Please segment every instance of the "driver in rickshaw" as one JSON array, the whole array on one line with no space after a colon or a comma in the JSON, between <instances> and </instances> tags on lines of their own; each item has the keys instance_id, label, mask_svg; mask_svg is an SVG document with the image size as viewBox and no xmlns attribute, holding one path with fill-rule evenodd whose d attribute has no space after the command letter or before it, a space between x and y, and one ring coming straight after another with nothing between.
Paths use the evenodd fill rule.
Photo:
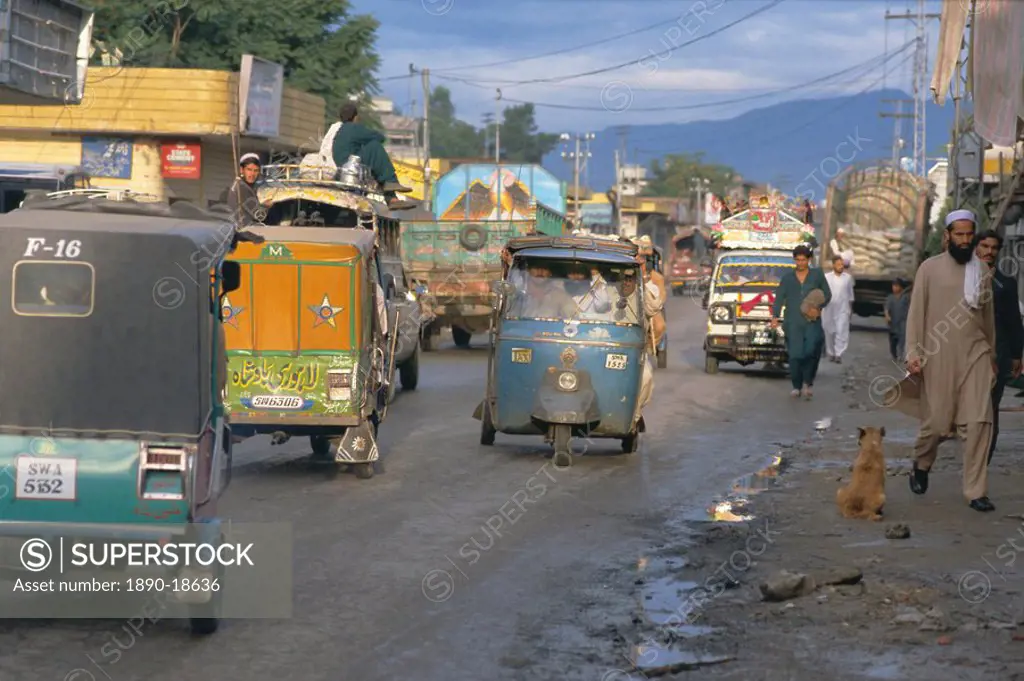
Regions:
<instances>
[{"instance_id":1,"label":"driver in rickshaw","mask_svg":"<svg viewBox=\"0 0 1024 681\"><path fill-rule=\"evenodd\" d=\"M571 318L576 310L576 304L558 281L553 276L552 269L546 265L533 263L527 268L527 276L521 285L517 283L520 312L522 317L560 319Z\"/></svg>"}]
</instances>

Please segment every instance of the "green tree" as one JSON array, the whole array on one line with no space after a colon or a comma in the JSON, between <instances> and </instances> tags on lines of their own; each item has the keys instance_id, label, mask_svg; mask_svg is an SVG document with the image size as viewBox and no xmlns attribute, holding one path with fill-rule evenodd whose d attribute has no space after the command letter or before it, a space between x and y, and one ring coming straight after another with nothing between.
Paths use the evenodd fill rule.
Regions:
<instances>
[{"instance_id":1,"label":"green tree","mask_svg":"<svg viewBox=\"0 0 1024 681\"><path fill-rule=\"evenodd\" d=\"M455 106L451 99L451 91L440 85L432 91L430 102L430 151L432 156L442 158L463 158L480 156L483 144L482 133L473 126L457 118Z\"/></svg>"},{"instance_id":2,"label":"green tree","mask_svg":"<svg viewBox=\"0 0 1024 681\"><path fill-rule=\"evenodd\" d=\"M718 196L725 196L732 185L736 172L731 167L719 164L704 163L704 152L667 155L663 160L654 160L651 165L651 178L644 193L650 196L665 196L686 197L692 193L693 178L698 177L709 180L708 189Z\"/></svg>"},{"instance_id":3,"label":"green tree","mask_svg":"<svg viewBox=\"0 0 1024 681\"><path fill-rule=\"evenodd\" d=\"M239 69L242 53L248 53L283 65L289 85L322 96L327 102L328 120L334 120L341 103L353 95L362 96L379 92L374 72L381 62L374 46L378 21L368 14L354 14L350 0L291 0L274 3L253 2L249 0L94 0L90 3L96 10L94 37L98 47L112 54L121 53L122 63L129 66L169 67L208 69Z\"/></svg>"},{"instance_id":4,"label":"green tree","mask_svg":"<svg viewBox=\"0 0 1024 681\"><path fill-rule=\"evenodd\" d=\"M502 149L501 158L505 161L513 163L540 164L544 156L554 148L560 137L556 134L539 132L535 119L534 104L525 103L507 108L503 111L503 121L500 133L500 140Z\"/></svg>"}]
</instances>

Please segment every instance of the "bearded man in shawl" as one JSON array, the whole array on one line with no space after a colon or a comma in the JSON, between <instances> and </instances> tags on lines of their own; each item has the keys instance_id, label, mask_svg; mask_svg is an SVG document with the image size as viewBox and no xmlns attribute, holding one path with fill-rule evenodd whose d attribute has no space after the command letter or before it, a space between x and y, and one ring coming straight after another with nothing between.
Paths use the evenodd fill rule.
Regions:
<instances>
[{"instance_id":1,"label":"bearded man in shawl","mask_svg":"<svg viewBox=\"0 0 1024 681\"><path fill-rule=\"evenodd\" d=\"M966 209L949 213L945 220L948 239L946 251L923 262L915 276L906 328L907 369L911 375L901 385L909 388L910 381L919 386L920 402L914 406L915 398L902 396L891 406L919 417L921 424L914 451L914 464L908 481L912 492L921 496L927 491L929 475L941 441L957 434L965 440L963 457L963 493L971 508L980 512L991 512L995 508L987 496L987 466L993 423L991 391L995 381L995 334L992 292L987 269L974 253L975 215Z\"/></svg>"}]
</instances>

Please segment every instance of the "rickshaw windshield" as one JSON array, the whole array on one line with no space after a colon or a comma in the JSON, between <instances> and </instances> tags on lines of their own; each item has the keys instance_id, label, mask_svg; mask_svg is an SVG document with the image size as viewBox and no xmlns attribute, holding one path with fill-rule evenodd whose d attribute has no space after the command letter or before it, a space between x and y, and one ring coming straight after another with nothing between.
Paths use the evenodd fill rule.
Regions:
<instances>
[{"instance_id":1,"label":"rickshaw windshield","mask_svg":"<svg viewBox=\"0 0 1024 681\"><path fill-rule=\"evenodd\" d=\"M791 258L780 256L766 256L762 258L745 257L741 258L723 258L719 266L716 277L716 284L723 286L762 285L778 285L783 275L795 267Z\"/></svg>"},{"instance_id":2,"label":"rickshaw windshield","mask_svg":"<svg viewBox=\"0 0 1024 681\"><path fill-rule=\"evenodd\" d=\"M566 260L517 258L509 272L508 279L515 291L505 309L504 317L508 319L574 320L581 322L599 322L629 324L640 324L642 303L638 286L639 268L630 265Z\"/></svg>"}]
</instances>

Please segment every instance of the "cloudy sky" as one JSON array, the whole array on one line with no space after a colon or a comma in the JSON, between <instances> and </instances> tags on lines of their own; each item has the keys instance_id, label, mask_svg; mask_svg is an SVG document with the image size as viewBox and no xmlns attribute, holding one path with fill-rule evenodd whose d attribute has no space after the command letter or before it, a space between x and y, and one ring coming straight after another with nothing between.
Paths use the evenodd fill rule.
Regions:
<instances>
[{"instance_id":1,"label":"cloudy sky","mask_svg":"<svg viewBox=\"0 0 1024 681\"><path fill-rule=\"evenodd\" d=\"M584 131L613 125L673 122L725 118L779 101L853 93L886 85L911 89L911 48L883 63L881 57L914 39L913 22L883 19L887 9L893 13L916 12L917 0L786 0L730 28L721 29L776 0L418 0L352 0L357 10L375 15L381 23L377 45L384 61L380 74L383 92L401 108L422 107L421 80L407 78L409 64L432 70L432 84L452 89L459 117L479 126L483 113L495 111L496 87L506 102L531 101L537 104L540 127L550 131ZM706 107L693 106L760 94L756 100ZM929 23L929 60L933 59L938 20ZM814 85L792 88L845 70L849 71ZM926 11L938 13L940 0L927 0ZM582 77L563 78L600 70L604 72Z\"/></svg>"}]
</instances>

